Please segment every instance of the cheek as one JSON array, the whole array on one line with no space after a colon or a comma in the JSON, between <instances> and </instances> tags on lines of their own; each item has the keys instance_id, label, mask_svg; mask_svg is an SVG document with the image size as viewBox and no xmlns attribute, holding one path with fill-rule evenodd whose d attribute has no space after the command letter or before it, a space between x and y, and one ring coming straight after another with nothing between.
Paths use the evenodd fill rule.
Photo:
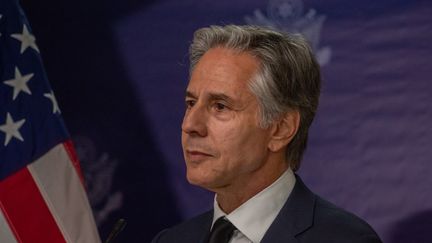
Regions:
<instances>
[{"instance_id":1,"label":"cheek","mask_svg":"<svg viewBox=\"0 0 432 243\"><path fill-rule=\"evenodd\" d=\"M248 136L247 130L240 126L238 126L231 124L227 124L224 126L215 127L214 132L213 131L215 145L224 150L220 152L226 152L237 149L247 140Z\"/></svg>"},{"instance_id":2,"label":"cheek","mask_svg":"<svg viewBox=\"0 0 432 243\"><path fill-rule=\"evenodd\" d=\"M240 164L243 163L249 163L260 162L263 158L267 150L267 146L266 139L267 134L258 128L250 125L244 125L242 126L237 126L234 128L228 128L223 131L218 133L219 140L215 141L220 150L222 158L229 161L235 161Z\"/></svg>"}]
</instances>

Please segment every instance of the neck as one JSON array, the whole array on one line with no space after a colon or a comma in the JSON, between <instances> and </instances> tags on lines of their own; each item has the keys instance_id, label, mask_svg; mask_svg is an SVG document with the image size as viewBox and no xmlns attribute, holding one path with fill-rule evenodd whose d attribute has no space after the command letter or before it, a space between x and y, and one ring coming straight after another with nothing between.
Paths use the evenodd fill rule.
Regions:
<instances>
[{"instance_id":1,"label":"neck","mask_svg":"<svg viewBox=\"0 0 432 243\"><path fill-rule=\"evenodd\" d=\"M248 200L269 186L279 178L288 168L288 164L284 161L282 156L282 159L277 158L270 160L262 167L250 174L241 178L234 183L218 189L214 190L217 194L216 199L220 208L227 214L229 214Z\"/></svg>"}]
</instances>

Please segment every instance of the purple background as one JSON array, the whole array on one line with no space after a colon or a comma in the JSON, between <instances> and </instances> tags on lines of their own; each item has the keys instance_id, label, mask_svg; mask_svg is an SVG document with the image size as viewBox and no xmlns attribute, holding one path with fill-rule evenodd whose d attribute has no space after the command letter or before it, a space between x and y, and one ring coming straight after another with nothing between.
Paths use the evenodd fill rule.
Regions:
<instances>
[{"instance_id":1,"label":"purple background","mask_svg":"<svg viewBox=\"0 0 432 243\"><path fill-rule=\"evenodd\" d=\"M160 230L210 208L213 198L211 194L187 184L180 143L180 126L184 109L183 97L188 77L188 47L195 29L212 24L242 24L258 10L270 19L268 7L285 1L239 0L234 1L186 0L140 1L136 0L118 1L111 0L41 1L22 0L22 4L29 18L45 63L46 68L65 120L77 146L87 177L90 195L102 237L106 237L114 222L121 217L127 218L128 225L118 238L118 242L147 242ZM317 15L326 16L321 28L314 32L320 36L318 48L328 48L331 52L326 63L322 65L323 89L318 114L311 130L309 146L299 173L307 184L318 194L365 219L374 227L385 242L432 242L432 166L429 161L432 156L432 70L432 4L428 1L383 1L303 0L304 9L299 18L304 18L309 9L314 9Z\"/></svg>"}]
</instances>

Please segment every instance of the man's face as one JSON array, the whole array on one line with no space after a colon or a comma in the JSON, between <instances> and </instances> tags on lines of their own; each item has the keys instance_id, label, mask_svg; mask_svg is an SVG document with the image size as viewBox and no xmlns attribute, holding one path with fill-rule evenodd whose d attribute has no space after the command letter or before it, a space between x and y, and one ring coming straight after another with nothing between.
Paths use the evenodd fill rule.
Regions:
<instances>
[{"instance_id":1,"label":"man's face","mask_svg":"<svg viewBox=\"0 0 432 243\"><path fill-rule=\"evenodd\" d=\"M215 190L250 180L254 173L262 168L268 157L268 143L270 139L270 129L264 129L259 126L259 107L257 99L250 91L248 84L258 69L259 63L257 59L248 53L236 53L231 50L223 48L212 48L204 54L193 70L186 94L186 110L182 126L182 145L187 168L187 179L191 183L211 190Z\"/></svg>"}]
</instances>

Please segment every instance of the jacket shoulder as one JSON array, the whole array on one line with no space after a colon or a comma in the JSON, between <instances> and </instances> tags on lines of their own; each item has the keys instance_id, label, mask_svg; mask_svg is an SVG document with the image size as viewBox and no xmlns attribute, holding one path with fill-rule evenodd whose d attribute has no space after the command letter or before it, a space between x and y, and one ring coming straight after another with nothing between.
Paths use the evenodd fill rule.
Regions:
<instances>
[{"instance_id":1,"label":"jacket shoulder","mask_svg":"<svg viewBox=\"0 0 432 243\"><path fill-rule=\"evenodd\" d=\"M195 217L175 226L163 230L156 235L151 243L169 243L176 242L181 243L200 242L204 240L208 233L209 233L213 215L213 211L209 211Z\"/></svg>"},{"instance_id":2,"label":"jacket shoulder","mask_svg":"<svg viewBox=\"0 0 432 243\"><path fill-rule=\"evenodd\" d=\"M313 226L302 236L299 238L314 238L315 236L318 238L311 241L318 240L315 242L341 242L364 243L380 243L381 241L377 234L369 224L362 219L352 213L340 208L316 195L316 201L314 215Z\"/></svg>"}]
</instances>

